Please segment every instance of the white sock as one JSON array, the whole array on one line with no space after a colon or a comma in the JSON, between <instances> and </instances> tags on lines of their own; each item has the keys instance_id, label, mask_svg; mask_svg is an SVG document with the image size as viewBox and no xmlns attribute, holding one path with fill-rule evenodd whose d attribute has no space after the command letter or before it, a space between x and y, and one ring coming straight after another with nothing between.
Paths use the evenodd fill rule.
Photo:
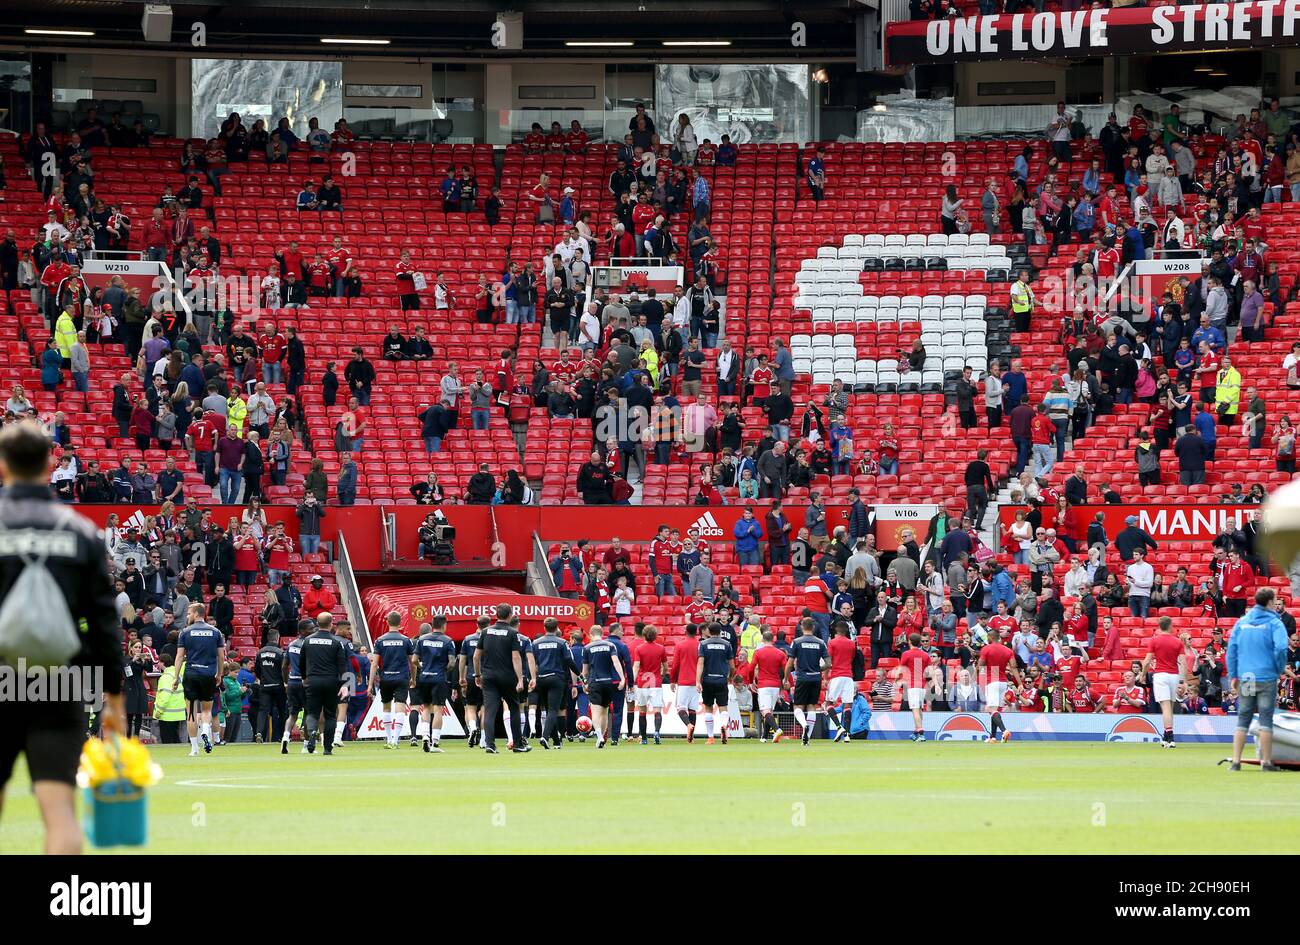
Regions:
<instances>
[{"instance_id":1,"label":"white sock","mask_svg":"<svg viewBox=\"0 0 1300 945\"><path fill-rule=\"evenodd\" d=\"M198 736L190 736L190 741L192 748L197 749L200 747L200 740Z\"/></svg>"},{"instance_id":2,"label":"white sock","mask_svg":"<svg viewBox=\"0 0 1300 945\"><path fill-rule=\"evenodd\" d=\"M508 743L512 743L515 741L512 728L510 716L503 713L503 721Z\"/></svg>"},{"instance_id":3,"label":"white sock","mask_svg":"<svg viewBox=\"0 0 1300 945\"><path fill-rule=\"evenodd\" d=\"M536 729L536 733L539 737L546 729L549 723L549 711L543 710L539 712L540 718L540 727Z\"/></svg>"},{"instance_id":4,"label":"white sock","mask_svg":"<svg viewBox=\"0 0 1300 945\"><path fill-rule=\"evenodd\" d=\"M432 745L438 745L441 739L442 729L439 727L430 731Z\"/></svg>"},{"instance_id":5,"label":"white sock","mask_svg":"<svg viewBox=\"0 0 1300 945\"><path fill-rule=\"evenodd\" d=\"M818 713L815 709L806 714L806 724L805 731L809 738L815 728Z\"/></svg>"},{"instance_id":6,"label":"white sock","mask_svg":"<svg viewBox=\"0 0 1300 945\"><path fill-rule=\"evenodd\" d=\"M714 736L714 715L710 713L705 713L704 718L706 731L709 737Z\"/></svg>"},{"instance_id":7,"label":"white sock","mask_svg":"<svg viewBox=\"0 0 1300 945\"><path fill-rule=\"evenodd\" d=\"M537 707L530 707L528 711L529 729L535 736L538 731L538 723L539 711Z\"/></svg>"},{"instance_id":8,"label":"white sock","mask_svg":"<svg viewBox=\"0 0 1300 945\"><path fill-rule=\"evenodd\" d=\"M719 713L719 723L721 732L726 733L728 728L728 715L726 711Z\"/></svg>"},{"instance_id":9,"label":"white sock","mask_svg":"<svg viewBox=\"0 0 1300 945\"><path fill-rule=\"evenodd\" d=\"M604 734L604 726L596 726L594 729L598 744L604 744L606 740Z\"/></svg>"},{"instance_id":10,"label":"white sock","mask_svg":"<svg viewBox=\"0 0 1300 945\"><path fill-rule=\"evenodd\" d=\"M211 740L212 727L210 722L205 722L200 724L200 734L208 736Z\"/></svg>"},{"instance_id":11,"label":"white sock","mask_svg":"<svg viewBox=\"0 0 1300 945\"><path fill-rule=\"evenodd\" d=\"M798 725L802 728L806 727L804 711L799 707L793 707L793 716L796 723Z\"/></svg>"}]
</instances>

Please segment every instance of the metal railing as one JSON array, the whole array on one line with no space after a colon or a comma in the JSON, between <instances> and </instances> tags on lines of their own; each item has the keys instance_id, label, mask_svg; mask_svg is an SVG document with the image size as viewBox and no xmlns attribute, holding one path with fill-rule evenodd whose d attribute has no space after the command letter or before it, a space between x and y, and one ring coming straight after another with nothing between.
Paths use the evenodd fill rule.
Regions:
<instances>
[{"instance_id":1,"label":"metal railing","mask_svg":"<svg viewBox=\"0 0 1300 945\"><path fill-rule=\"evenodd\" d=\"M544 591L545 595L553 597L557 596L557 589L555 585L545 547L542 543L538 534L535 531L532 535L534 569L537 573L537 582Z\"/></svg>"},{"instance_id":2,"label":"metal railing","mask_svg":"<svg viewBox=\"0 0 1300 945\"><path fill-rule=\"evenodd\" d=\"M371 645L371 638L354 573L343 532L339 530L335 543L335 571L341 602L353 628L355 642L359 645Z\"/></svg>"}]
</instances>

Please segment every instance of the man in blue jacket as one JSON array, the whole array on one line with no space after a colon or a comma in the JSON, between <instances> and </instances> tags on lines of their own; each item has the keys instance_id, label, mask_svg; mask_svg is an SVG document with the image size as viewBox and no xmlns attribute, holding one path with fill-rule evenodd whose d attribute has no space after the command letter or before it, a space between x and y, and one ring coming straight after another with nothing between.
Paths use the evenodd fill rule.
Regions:
<instances>
[{"instance_id":1,"label":"man in blue jacket","mask_svg":"<svg viewBox=\"0 0 1300 945\"><path fill-rule=\"evenodd\" d=\"M761 525L757 520L754 515L752 506L746 506L742 514L742 518L737 521L733 529L737 562L742 565L751 564L761 564L761 553L759 549L759 541L764 537Z\"/></svg>"},{"instance_id":2,"label":"man in blue jacket","mask_svg":"<svg viewBox=\"0 0 1300 945\"><path fill-rule=\"evenodd\" d=\"M1233 741L1233 756L1230 770L1240 771L1241 756L1252 718L1258 713L1257 751L1262 771L1278 771L1272 760L1272 726L1279 676L1287 661L1288 639L1284 624L1273 608L1275 593L1271 588L1262 588L1255 594L1255 606L1237 621L1230 635L1228 645L1228 673L1233 687L1238 693L1238 719Z\"/></svg>"},{"instance_id":3,"label":"man in blue jacket","mask_svg":"<svg viewBox=\"0 0 1300 945\"><path fill-rule=\"evenodd\" d=\"M991 608L995 612L999 601L1005 601L1009 612L1014 610L1016 596L1012 578L1005 568L995 563L991 563L992 573L991 582Z\"/></svg>"},{"instance_id":4,"label":"man in blue jacket","mask_svg":"<svg viewBox=\"0 0 1300 945\"><path fill-rule=\"evenodd\" d=\"M848 518L847 527L851 545L855 545L860 538L864 538L871 533L868 509L863 501L857 488L851 488L848 492L851 502Z\"/></svg>"}]
</instances>

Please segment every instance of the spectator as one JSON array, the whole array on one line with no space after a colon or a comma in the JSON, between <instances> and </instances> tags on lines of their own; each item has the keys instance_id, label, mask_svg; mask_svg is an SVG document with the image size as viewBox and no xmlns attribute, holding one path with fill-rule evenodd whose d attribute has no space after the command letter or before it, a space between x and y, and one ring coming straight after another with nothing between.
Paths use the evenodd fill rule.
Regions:
<instances>
[{"instance_id":1,"label":"spectator","mask_svg":"<svg viewBox=\"0 0 1300 945\"><path fill-rule=\"evenodd\" d=\"M491 504L497 489L496 481L487 463L481 463L475 473L469 479L464 499L467 504L477 504L486 505Z\"/></svg>"},{"instance_id":2,"label":"spectator","mask_svg":"<svg viewBox=\"0 0 1300 945\"><path fill-rule=\"evenodd\" d=\"M1134 548L1132 561L1126 568L1126 577L1128 585L1128 602L1131 615L1145 619L1149 614L1155 575L1152 567L1146 560L1145 548Z\"/></svg>"},{"instance_id":3,"label":"spectator","mask_svg":"<svg viewBox=\"0 0 1300 945\"><path fill-rule=\"evenodd\" d=\"M349 452L340 453L340 467L336 479L336 493L340 506L351 506L356 504L359 474L358 466Z\"/></svg>"},{"instance_id":4,"label":"spectator","mask_svg":"<svg viewBox=\"0 0 1300 945\"><path fill-rule=\"evenodd\" d=\"M1174 451L1179 460L1180 481L1184 486L1203 484L1206 480L1206 463L1209 458L1209 449L1196 427L1188 427L1183 435L1179 437L1175 444Z\"/></svg>"},{"instance_id":5,"label":"spectator","mask_svg":"<svg viewBox=\"0 0 1300 945\"><path fill-rule=\"evenodd\" d=\"M755 517L751 506L745 506L741 517L734 526L735 546L737 563L741 565L756 565L762 563L762 554L759 547L759 542L764 536L762 527Z\"/></svg>"}]
</instances>

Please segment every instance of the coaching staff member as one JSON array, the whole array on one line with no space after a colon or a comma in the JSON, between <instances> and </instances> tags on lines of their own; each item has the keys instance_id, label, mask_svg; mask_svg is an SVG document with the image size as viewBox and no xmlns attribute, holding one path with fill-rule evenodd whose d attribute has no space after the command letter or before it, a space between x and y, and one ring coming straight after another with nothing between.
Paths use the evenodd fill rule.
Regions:
<instances>
[{"instance_id":1,"label":"coaching staff member","mask_svg":"<svg viewBox=\"0 0 1300 945\"><path fill-rule=\"evenodd\" d=\"M558 622L555 618L546 618L544 622L544 635L532 642L537 668L535 685L539 706L545 714L545 724L541 742L543 749L562 748L560 724L563 720L563 706L566 698L571 692L576 696L576 677L577 669L569 644L559 635Z\"/></svg>"},{"instance_id":2,"label":"coaching staff member","mask_svg":"<svg viewBox=\"0 0 1300 945\"><path fill-rule=\"evenodd\" d=\"M318 719L323 715L323 739L325 756L332 755L338 704L348 691L343 675L349 670L345 643L332 632L332 616L323 612L317 619L318 629L304 639L300 659L305 695L305 725L308 754L315 752Z\"/></svg>"},{"instance_id":3,"label":"coaching staff member","mask_svg":"<svg viewBox=\"0 0 1300 945\"><path fill-rule=\"evenodd\" d=\"M0 506L0 599L5 600L25 567L24 558L41 557L62 593L72 620L83 624L81 649L68 665L102 670L103 702L100 718L104 734L122 734L122 684L123 650L112 585L107 572L103 542L90 522L55 500L48 484L51 441L42 427L30 421L12 424L0 433L0 476L5 486ZM87 708L83 700L57 702L2 701L0 705L0 806L18 754L24 754L46 831L45 852L52 854L80 854L82 831L76 817L74 798L75 778L87 725Z\"/></svg>"},{"instance_id":4,"label":"coaching staff member","mask_svg":"<svg viewBox=\"0 0 1300 945\"><path fill-rule=\"evenodd\" d=\"M254 742L262 743L269 722L269 737L271 741L279 740L283 732L287 707L285 681L287 670L287 659L285 651L275 639L271 639L256 654L254 671L257 679L256 712L257 722L255 726Z\"/></svg>"},{"instance_id":5,"label":"coaching staff member","mask_svg":"<svg viewBox=\"0 0 1300 945\"><path fill-rule=\"evenodd\" d=\"M515 739L511 747L513 752L526 752L531 750L523 738L518 698L525 688L518 631L508 623L513 615L513 606L504 603L498 605L496 611L497 620L482 631L474 657L475 672L483 693L483 718L482 727L484 747L488 754L498 754L495 744L495 726L503 701L509 713L510 731Z\"/></svg>"}]
</instances>

